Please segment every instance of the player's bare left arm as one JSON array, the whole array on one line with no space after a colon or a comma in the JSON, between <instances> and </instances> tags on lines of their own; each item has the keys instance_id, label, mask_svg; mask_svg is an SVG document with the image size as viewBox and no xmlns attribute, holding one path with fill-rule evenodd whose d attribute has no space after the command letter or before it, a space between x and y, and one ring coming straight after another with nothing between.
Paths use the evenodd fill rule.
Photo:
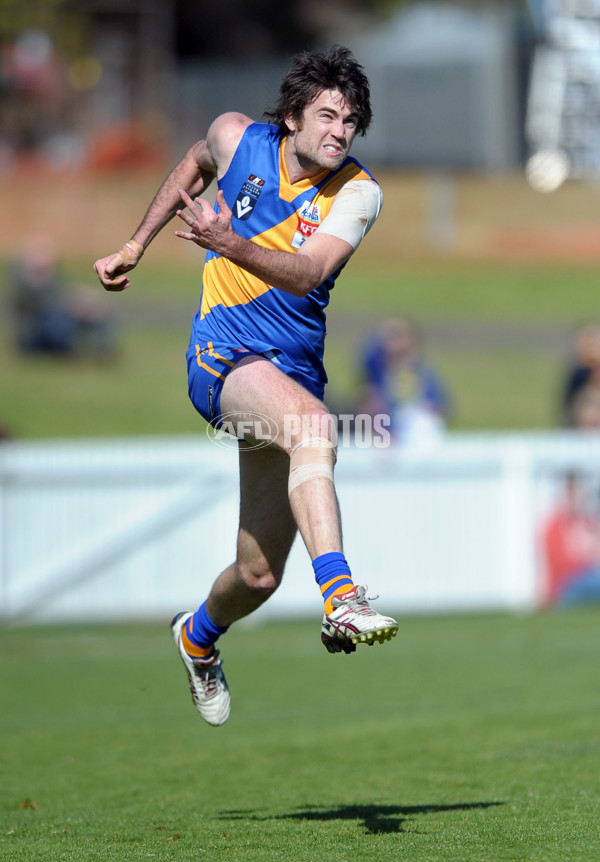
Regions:
<instances>
[{"instance_id":1,"label":"player's bare left arm","mask_svg":"<svg viewBox=\"0 0 600 862\"><path fill-rule=\"evenodd\" d=\"M137 264L148 245L163 227L172 219L181 203L178 189L183 188L192 196L200 195L209 187L216 175L221 176L227 169L244 130L252 121L246 116L233 111L216 117L210 127L205 140L199 141L191 147L163 182L151 203L140 224L130 239L118 252L96 261L94 267L103 285L107 290L118 291L126 289L130 283L127 274Z\"/></svg>"},{"instance_id":2,"label":"player's bare left arm","mask_svg":"<svg viewBox=\"0 0 600 862\"><path fill-rule=\"evenodd\" d=\"M184 189L192 198L204 193L209 187L216 176L221 176L226 172L243 132L251 120L243 114L229 112L219 116L212 122L205 139L194 144L162 184L146 213L140 225L132 236L132 240L141 245L144 250L157 233L173 218L181 204L180 189Z\"/></svg>"},{"instance_id":3,"label":"player's bare left arm","mask_svg":"<svg viewBox=\"0 0 600 862\"><path fill-rule=\"evenodd\" d=\"M94 268L102 284L107 290L120 291L129 287L130 281L127 273L136 266L150 242L174 216L180 201L178 189L184 186L197 195L207 189L215 175L216 169L212 163L204 139L192 146L164 180L149 206L138 228L120 250L94 262Z\"/></svg>"}]
</instances>

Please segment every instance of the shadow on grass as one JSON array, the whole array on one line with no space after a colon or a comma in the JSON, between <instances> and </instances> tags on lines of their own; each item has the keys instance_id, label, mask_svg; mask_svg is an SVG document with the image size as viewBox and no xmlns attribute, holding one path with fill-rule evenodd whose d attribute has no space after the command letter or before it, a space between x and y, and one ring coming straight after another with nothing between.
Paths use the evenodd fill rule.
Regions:
<instances>
[{"instance_id":1,"label":"shadow on grass","mask_svg":"<svg viewBox=\"0 0 600 862\"><path fill-rule=\"evenodd\" d=\"M366 834L387 834L403 832L403 823L406 818L417 815L453 811L467 811L477 809L486 809L504 804L500 802L475 802L443 805L421 805L407 806L385 805L342 805L335 808L305 808L293 813L266 816L252 810L244 811L238 810L222 811L219 819L257 821L280 820L319 821L350 820L362 821Z\"/></svg>"}]
</instances>

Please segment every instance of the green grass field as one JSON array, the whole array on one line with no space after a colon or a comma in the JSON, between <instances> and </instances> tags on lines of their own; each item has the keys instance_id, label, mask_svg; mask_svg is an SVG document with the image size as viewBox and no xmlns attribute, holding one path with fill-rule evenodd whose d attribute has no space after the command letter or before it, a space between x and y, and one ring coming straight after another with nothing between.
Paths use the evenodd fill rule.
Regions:
<instances>
[{"instance_id":1,"label":"green grass field","mask_svg":"<svg viewBox=\"0 0 600 862\"><path fill-rule=\"evenodd\" d=\"M600 694L597 665L600 635L597 612L587 611L552 614L414 618L403 620L396 641L348 655L329 656L318 642L318 621L235 627L222 642L233 702L229 724L211 729L194 713L186 680L165 625L8 629L0 632L1 660L0 858L17 862L156 859L222 862L336 862L406 860L537 860L543 862L599 859L598 805L600 789Z\"/></svg>"}]
</instances>

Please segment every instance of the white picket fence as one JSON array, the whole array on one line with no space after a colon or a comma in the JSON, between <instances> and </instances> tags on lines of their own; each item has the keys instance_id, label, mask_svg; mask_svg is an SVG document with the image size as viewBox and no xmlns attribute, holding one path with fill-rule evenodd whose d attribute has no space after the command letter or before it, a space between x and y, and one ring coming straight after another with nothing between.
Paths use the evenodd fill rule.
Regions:
<instances>
[{"instance_id":1,"label":"white picket fence","mask_svg":"<svg viewBox=\"0 0 600 862\"><path fill-rule=\"evenodd\" d=\"M0 445L0 615L4 623L113 620L165 618L182 608L195 608L204 597L215 575L232 560L237 524L237 455L202 438L161 438L8 442ZM388 613L420 613L492 609L529 610L538 605L543 584L535 540L539 520L556 496L558 475L567 468L580 467L600 482L600 437L559 434L449 435L443 443L428 452L341 448L335 477L343 516L346 554L358 582L367 583L371 594L380 594L378 605ZM254 616L259 619L319 614L320 600L307 554L299 538L294 545L281 590Z\"/></svg>"}]
</instances>

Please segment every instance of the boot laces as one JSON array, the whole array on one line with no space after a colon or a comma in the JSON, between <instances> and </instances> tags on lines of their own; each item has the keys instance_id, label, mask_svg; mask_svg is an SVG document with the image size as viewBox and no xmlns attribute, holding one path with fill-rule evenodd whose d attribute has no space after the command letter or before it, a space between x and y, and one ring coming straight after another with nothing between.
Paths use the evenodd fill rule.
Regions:
<instances>
[{"instance_id":1,"label":"boot laces","mask_svg":"<svg viewBox=\"0 0 600 862\"><path fill-rule=\"evenodd\" d=\"M214 697L218 692L219 683L222 675L220 670L221 662L217 661L218 651L209 663L194 661L194 675L201 685L206 698Z\"/></svg>"},{"instance_id":2,"label":"boot laces","mask_svg":"<svg viewBox=\"0 0 600 862\"><path fill-rule=\"evenodd\" d=\"M379 596L364 598L368 587L362 586L357 586L355 596L345 599L334 597L332 601L333 605L339 607L344 606L348 610L361 615L368 615L374 613L373 609L369 606L368 601L376 600Z\"/></svg>"}]
</instances>

